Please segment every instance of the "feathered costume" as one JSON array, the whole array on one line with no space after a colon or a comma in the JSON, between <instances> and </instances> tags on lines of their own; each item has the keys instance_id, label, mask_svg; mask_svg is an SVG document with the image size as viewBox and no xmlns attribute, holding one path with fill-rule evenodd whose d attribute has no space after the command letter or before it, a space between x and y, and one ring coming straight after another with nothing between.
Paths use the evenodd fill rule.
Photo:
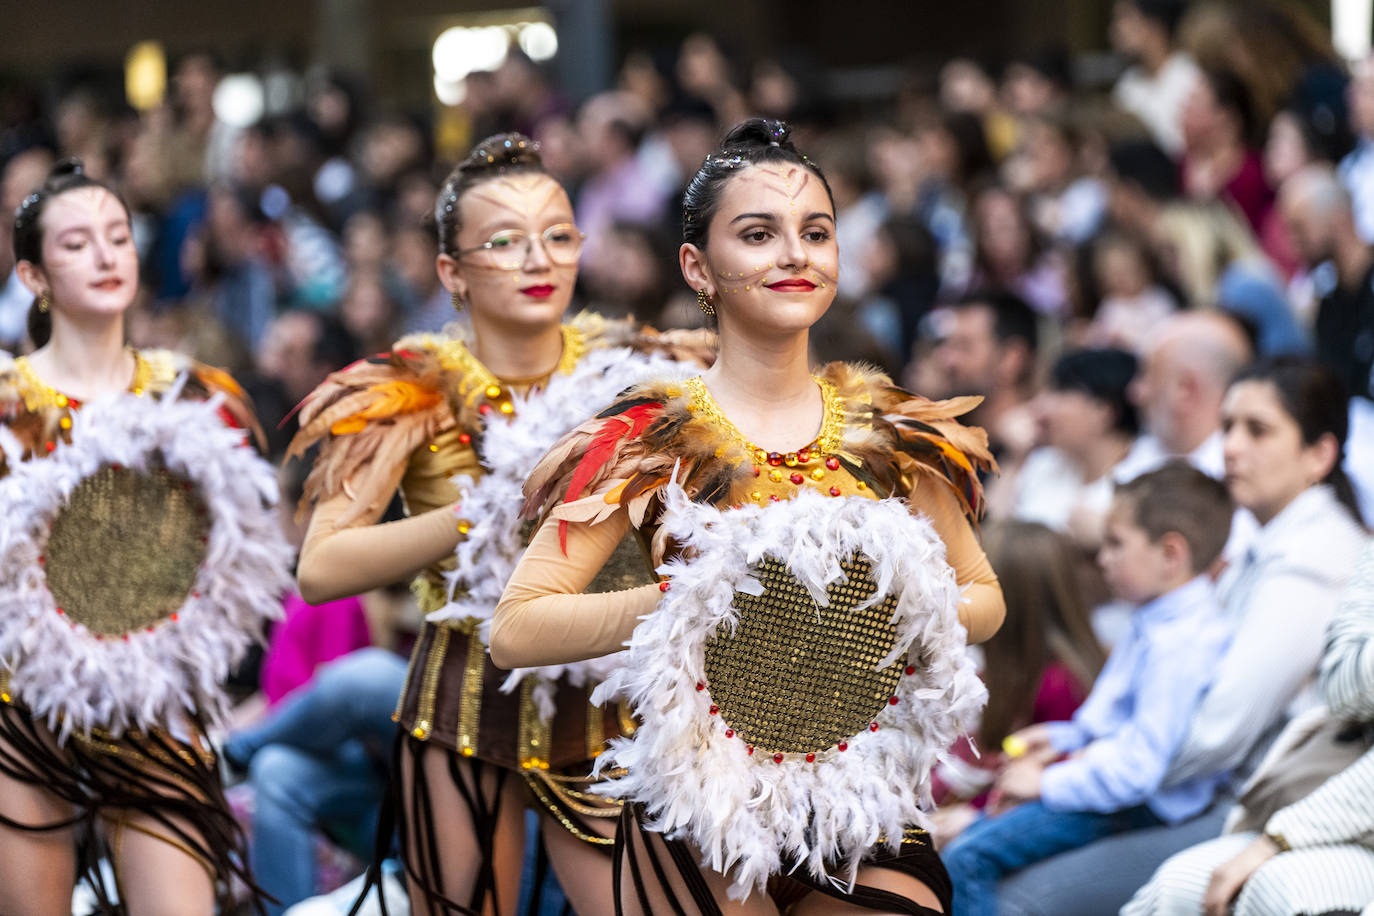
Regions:
<instances>
[{"instance_id":1,"label":"feathered costume","mask_svg":"<svg viewBox=\"0 0 1374 916\"><path fill-rule=\"evenodd\" d=\"M261 434L239 386L224 373L167 351L135 351L136 372L128 394L83 404L46 386L24 358L0 357L0 590L0 773L42 789L72 807L71 818L47 825L0 818L8 828L30 832L76 827L79 867L104 915L125 912L96 865L119 847L118 832L126 828L150 833L196 858L210 872L222 910L232 905L235 881L246 883L260 912L263 902L246 870L245 838L225 802L216 761L205 737L206 726L223 721L227 706L220 684L279 607L289 580L290 556L275 515L275 472L245 442L244 428ZM130 813L152 818L155 828L129 823Z\"/></svg>"},{"instance_id":2,"label":"feathered costume","mask_svg":"<svg viewBox=\"0 0 1374 916\"><path fill-rule=\"evenodd\" d=\"M664 580L658 608L633 630L626 667L614 673L601 693L629 700L644 721L633 739L617 739L597 766L612 778L594 790L629 798L617 838L621 868L628 868L641 908L652 909L649 881L672 899L659 854L640 831L659 831L699 913L720 913L684 840L689 838L709 867L733 876L732 897L765 885L781 907L814 890L873 909L922 914L933 912L895 894L854 883L860 860L913 875L949 906L950 882L921 825L920 802L933 760L971 723L986 696L964 654L955 575L975 613L1000 620L1000 590L969 524L981 510L979 472L994 468L983 431L955 421L979 402L975 397L935 402L903 392L878 373L837 362L818 374L826 415L818 440L794 453L769 453L751 444L720 411L700 379L646 384L624 395L553 448L527 482L526 514L556 522L565 547L570 523L598 524L624 508ZM756 597L775 590L796 605L791 623L778 602L747 613ZM738 639L754 639L751 657L719 647ZM808 692L815 694L791 713L776 710ZM913 585L879 603L896 581ZM830 653L832 639L850 654Z\"/></svg>"},{"instance_id":3,"label":"feathered costume","mask_svg":"<svg viewBox=\"0 0 1374 916\"><path fill-rule=\"evenodd\" d=\"M301 407L301 430L289 453L298 456L317 442L323 447L306 485L306 503L348 494L353 504L334 524L339 530L389 502L401 465L400 489L408 515L414 515L463 500L462 540L455 555L423 571L411 585L426 619L412 654L406 684L394 717L399 725L392 790L380 836L389 830L388 817L401 817L402 850L409 876L443 912L474 913L495 897L494 873L486 861L468 901L450 899L442 886L422 759L430 751L468 759L478 778L493 767L498 788L511 773L525 781L533 798L573 835L596 846L609 844L586 821L617 816L619 806L588 797L579 789L606 740L634 726L613 707L605 710L588 704L594 681L581 672L544 672L517 679L492 665L485 643L485 624L530 530L519 521L520 482L549 444L597 406L597 389L613 383L615 392L680 359L698 366L709 362L713 343L709 336L658 333L632 324L583 313L563 327L564 353L552 377L503 381L486 369L461 340L426 334L400 340L391 352L333 374ZM600 591L653 580L641 547L631 540L603 572ZM454 781L468 804L480 848L490 850L499 813L465 788L455 769ZM403 745L410 747L413 823L404 823L408 808L398 798Z\"/></svg>"}]
</instances>

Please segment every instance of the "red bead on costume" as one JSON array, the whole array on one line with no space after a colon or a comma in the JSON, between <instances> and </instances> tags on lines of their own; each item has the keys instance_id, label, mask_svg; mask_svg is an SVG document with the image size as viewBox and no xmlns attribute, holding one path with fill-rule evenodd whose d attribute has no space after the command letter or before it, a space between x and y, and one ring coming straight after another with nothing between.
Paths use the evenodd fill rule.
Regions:
<instances>
[{"instance_id":1,"label":"red bead on costume","mask_svg":"<svg viewBox=\"0 0 1374 916\"><path fill-rule=\"evenodd\" d=\"M774 762L779 764L783 762L784 756L780 753L775 753L773 757Z\"/></svg>"},{"instance_id":2,"label":"red bead on costume","mask_svg":"<svg viewBox=\"0 0 1374 916\"><path fill-rule=\"evenodd\" d=\"M841 494L841 490L837 487L832 486L829 491L832 497L839 497Z\"/></svg>"},{"instance_id":3,"label":"red bead on costume","mask_svg":"<svg viewBox=\"0 0 1374 916\"><path fill-rule=\"evenodd\" d=\"M719 706L712 704L709 708L709 714L714 715L718 714L719 710Z\"/></svg>"},{"instance_id":4,"label":"red bead on costume","mask_svg":"<svg viewBox=\"0 0 1374 916\"><path fill-rule=\"evenodd\" d=\"M670 588L670 583L666 581L659 583L659 588L661 592L667 592Z\"/></svg>"},{"instance_id":5,"label":"red bead on costume","mask_svg":"<svg viewBox=\"0 0 1374 916\"><path fill-rule=\"evenodd\" d=\"M58 615L64 615L64 611L61 607L57 607L55 610Z\"/></svg>"},{"instance_id":6,"label":"red bead on costume","mask_svg":"<svg viewBox=\"0 0 1374 916\"><path fill-rule=\"evenodd\" d=\"M489 414L492 410L491 405L486 403L479 405L478 410L479 414L484 416Z\"/></svg>"},{"instance_id":7,"label":"red bead on costume","mask_svg":"<svg viewBox=\"0 0 1374 916\"><path fill-rule=\"evenodd\" d=\"M725 731L725 738L733 738L735 733L733 729L727 728Z\"/></svg>"},{"instance_id":8,"label":"red bead on costume","mask_svg":"<svg viewBox=\"0 0 1374 916\"><path fill-rule=\"evenodd\" d=\"M705 690L706 686L704 682L696 682L695 689L699 692Z\"/></svg>"},{"instance_id":9,"label":"red bead on costume","mask_svg":"<svg viewBox=\"0 0 1374 916\"><path fill-rule=\"evenodd\" d=\"M811 460L811 455L809 451L805 449L803 449L797 452L797 458L800 463L805 464Z\"/></svg>"},{"instance_id":10,"label":"red bead on costume","mask_svg":"<svg viewBox=\"0 0 1374 916\"><path fill-rule=\"evenodd\" d=\"M777 467L782 465L784 461L783 455L780 453L774 452L768 454L767 461L770 466Z\"/></svg>"},{"instance_id":11,"label":"red bead on costume","mask_svg":"<svg viewBox=\"0 0 1374 916\"><path fill-rule=\"evenodd\" d=\"M46 451L50 453L55 450L55 442L51 441L45 442L45 447Z\"/></svg>"},{"instance_id":12,"label":"red bead on costume","mask_svg":"<svg viewBox=\"0 0 1374 916\"><path fill-rule=\"evenodd\" d=\"M899 699L896 695L889 697L888 704L894 706L899 704Z\"/></svg>"},{"instance_id":13,"label":"red bead on costume","mask_svg":"<svg viewBox=\"0 0 1374 916\"><path fill-rule=\"evenodd\" d=\"M794 472L790 477L791 482L795 485L801 485L805 479L802 474Z\"/></svg>"},{"instance_id":14,"label":"red bead on costume","mask_svg":"<svg viewBox=\"0 0 1374 916\"><path fill-rule=\"evenodd\" d=\"M754 745L747 745L747 753L752 756L754 752Z\"/></svg>"},{"instance_id":15,"label":"red bead on costume","mask_svg":"<svg viewBox=\"0 0 1374 916\"><path fill-rule=\"evenodd\" d=\"M841 742L838 746L838 750L842 752L847 751L848 746L846 742Z\"/></svg>"},{"instance_id":16,"label":"red bead on costume","mask_svg":"<svg viewBox=\"0 0 1374 916\"><path fill-rule=\"evenodd\" d=\"M775 494L769 497L770 501L775 502L780 502L780 497Z\"/></svg>"},{"instance_id":17,"label":"red bead on costume","mask_svg":"<svg viewBox=\"0 0 1374 916\"><path fill-rule=\"evenodd\" d=\"M753 468L753 475L756 477L761 476L762 472L762 468L756 465Z\"/></svg>"},{"instance_id":18,"label":"red bead on costume","mask_svg":"<svg viewBox=\"0 0 1374 916\"><path fill-rule=\"evenodd\" d=\"M461 433L458 437L460 443L466 445L471 443L471 435L467 433Z\"/></svg>"},{"instance_id":19,"label":"red bead on costume","mask_svg":"<svg viewBox=\"0 0 1374 916\"><path fill-rule=\"evenodd\" d=\"M169 615L169 619L175 623L178 619L180 614L174 612Z\"/></svg>"},{"instance_id":20,"label":"red bead on costume","mask_svg":"<svg viewBox=\"0 0 1374 916\"><path fill-rule=\"evenodd\" d=\"M808 753L805 758L807 763L814 763L816 758L815 753Z\"/></svg>"},{"instance_id":21,"label":"red bead on costume","mask_svg":"<svg viewBox=\"0 0 1374 916\"><path fill-rule=\"evenodd\" d=\"M904 668L904 673L909 676L914 675L916 670L914 666L908 665Z\"/></svg>"},{"instance_id":22,"label":"red bead on costume","mask_svg":"<svg viewBox=\"0 0 1374 916\"><path fill-rule=\"evenodd\" d=\"M879 726L877 722L871 722L869 728L870 732L875 732L879 730Z\"/></svg>"},{"instance_id":23,"label":"red bead on costume","mask_svg":"<svg viewBox=\"0 0 1374 916\"><path fill-rule=\"evenodd\" d=\"M840 465L838 458L832 456L827 458L825 463L827 468L833 471L839 469Z\"/></svg>"}]
</instances>

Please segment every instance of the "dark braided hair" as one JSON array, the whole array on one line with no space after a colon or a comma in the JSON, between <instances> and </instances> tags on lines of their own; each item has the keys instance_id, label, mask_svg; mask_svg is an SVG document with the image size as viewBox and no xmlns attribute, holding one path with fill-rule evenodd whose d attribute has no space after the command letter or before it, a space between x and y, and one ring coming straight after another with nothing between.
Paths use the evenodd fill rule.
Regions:
<instances>
[{"instance_id":1,"label":"dark braided hair","mask_svg":"<svg viewBox=\"0 0 1374 916\"><path fill-rule=\"evenodd\" d=\"M460 230L459 203L468 190L483 182L507 175L527 173L548 174L543 164L537 143L520 133L510 132L491 136L481 142L456 166L443 183L436 200L434 214L440 250L452 256L458 250L457 237Z\"/></svg>"},{"instance_id":2,"label":"dark braided hair","mask_svg":"<svg viewBox=\"0 0 1374 916\"><path fill-rule=\"evenodd\" d=\"M819 178L834 206L833 194L821 169L806 156L800 153L790 140L790 128L782 121L753 117L737 125L725 136L719 149L709 155L690 182L684 194L682 233L683 241L701 247L705 247L710 222L716 211L724 185L733 174L748 166L768 162L791 163L807 168Z\"/></svg>"},{"instance_id":3,"label":"dark braided hair","mask_svg":"<svg viewBox=\"0 0 1374 916\"><path fill-rule=\"evenodd\" d=\"M83 188L100 188L108 192L119 201L128 217L128 206L110 186L87 175L81 159L67 158L55 164L41 187L23 199L14 216L13 251L16 262L27 261L37 266L43 266L43 239L41 216L51 200L67 192ZM35 347L41 347L51 339L52 321L50 314L39 309L36 297L29 310L27 324L29 336Z\"/></svg>"}]
</instances>

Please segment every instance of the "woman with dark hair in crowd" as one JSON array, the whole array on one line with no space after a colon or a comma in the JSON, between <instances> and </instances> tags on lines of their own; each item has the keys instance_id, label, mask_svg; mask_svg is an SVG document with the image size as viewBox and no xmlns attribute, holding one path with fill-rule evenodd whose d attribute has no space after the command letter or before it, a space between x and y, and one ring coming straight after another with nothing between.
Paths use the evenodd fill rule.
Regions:
<instances>
[{"instance_id":1,"label":"woman with dark hair in crowd","mask_svg":"<svg viewBox=\"0 0 1374 916\"><path fill-rule=\"evenodd\" d=\"M794 148L783 123L756 119L736 126L699 170L685 195L680 265L703 310L719 322L720 354L710 372L684 381L654 381L632 389L553 449L526 485L527 511L547 516L506 589L492 631L492 656L500 665L561 664L631 646L610 685L642 719L633 740L615 742L598 769L612 778L597 790L628 800L616 840L619 863L616 912L701 914L930 913L948 910L951 888L916 808L936 755L969 724L984 694L964 649L996 631L1004 612L1000 590L968 519L981 502L976 468L989 466L985 434L954 421L972 402L932 402L899 390L883 375L838 362L811 373L808 333L833 300L838 259L832 199L820 169ZM577 594L631 528L650 541L663 582L608 595ZM860 622L879 605L880 625ZM869 675L891 678L861 689Z\"/></svg>"},{"instance_id":2,"label":"woman with dark hair in crowd","mask_svg":"<svg viewBox=\"0 0 1374 916\"><path fill-rule=\"evenodd\" d=\"M1258 151L1260 127L1248 89L1243 81L1232 72L1217 68L1204 68L1183 110L1181 123L1184 139L1181 176L1185 193L1196 199L1221 199L1238 208L1256 234L1260 233L1274 202L1274 191L1266 182L1261 157Z\"/></svg>"},{"instance_id":3,"label":"woman with dark hair in crowd","mask_svg":"<svg viewBox=\"0 0 1374 916\"><path fill-rule=\"evenodd\" d=\"M1103 520L1110 504L1113 489L1112 470L1127 456L1140 431L1138 412L1128 396L1128 387L1137 370L1137 359L1125 350L1101 349L1071 352L1061 357L1052 369L1048 389L1038 397L1043 445L1030 453L1016 479L1013 516L1022 520L1040 522L1055 530L1068 532L1086 548L1093 549L1100 541Z\"/></svg>"},{"instance_id":4,"label":"woman with dark hair in crowd","mask_svg":"<svg viewBox=\"0 0 1374 916\"><path fill-rule=\"evenodd\" d=\"M1217 584L1224 613L1233 620L1233 638L1171 764L1177 782L1230 771L1232 787L1242 785L1295 707L1311 706L1310 687L1320 659L1326 630L1367 537L1342 462L1348 425L1348 398L1339 379L1325 367L1307 360L1285 357L1262 362L1243 371L1227 390L1222 409L1226 482L1236 505L1253 513L1261 527L1242 556L1228 565ZM1191 820L1112 838L1030 868L1002 884L1000 903L1008 912L1085 916L1117 911L1165 858L1220 833L1231 799L1225 797ZM1131 914L1155 911L1133 905Z\"/></svg>"},{"instance_id":5,"label":"woman with dark hair in crowd","mask_svg":"<svg viewBox=\"0 0 1374 916\"><path fill-rule=\"evenodd\" d=\"M100 913L208 915L232 906L240 878L252 890L241 829L229 811L205 730L228 712L221 682L279 603L288 580L288 552L267 497L276 489L272 469L245 444L243 429L257 426L239 388L228 375L171 352L126 347L124 317L140 282L128 208L108 186L86 175L78 159L60 162L14 214L14 253L20 278L35 297L27 326L36 351L16 359L0 353L0 699L0 912L22 916L70 912L75 879L87 880ZM100 865L103 857L113 866L113 886Z\"/></svg>"},{"instance_id":6,"label":"woman with dark hair in crowd","mask_svg":"<svg viewBox=\"0 0 1374 916\"><path fill-rule=\"evenodd\" d=\"M501 134L480 142L447 179L434 206L440 250L436 264L439 279L471 321L471 340L422 333L401 339L389 352L337 372L304 401L293 456L319 441L322 450L306 485L306 499L316 506L297 566L300 592L311 604L359 594L409 576L425 618L398 706L391 807L399 813L401 844L414 914L516 912L524 846L524 809L532 798L542 814L544 846L576 910L594 913L611 877L607 844L594 827L617 810L588 803L578 784L605 741L623 727L614 709L589 708L587 696L602 670L586 665L512 675L494 668L486 651L486 624L524 541L518 516L520 483L545 450L595 405L640 378L648 365L665 372L673 364L639 355L667 344L651 331L585 314L563 322L576 280L582 241L567 194L545 170L535 144L520 134ZM630 545L607 570L608 584L649 580L647 569ZM409 518L377 524L399 487ZM383 816L379 837L389 843L391 819Z\"/></svg>"}]
</instances>

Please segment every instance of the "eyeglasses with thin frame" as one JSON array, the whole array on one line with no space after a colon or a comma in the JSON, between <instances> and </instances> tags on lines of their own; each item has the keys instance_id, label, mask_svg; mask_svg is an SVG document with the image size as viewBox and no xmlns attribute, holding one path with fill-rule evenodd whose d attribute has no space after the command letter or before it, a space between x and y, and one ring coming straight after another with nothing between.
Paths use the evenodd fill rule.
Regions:
<instances>
[{"instance_id":1,"label":"eyeglasses with thin frame","mask_svg":"<svg viewBox=\"0 0 1374 916\"><path fill-rule=\"evenodd\" d=\"M499 230L486 243L467 249L461 249L454 254L457 259L476 254L484 259L490 268L504 270L515 270L520 268L528 257L535 237L521 230ZM551 262L559 266L570 266L577 263L586 236L572 223L563 223L550 226L537 236Z\"/></svg>"}]
</instances>

